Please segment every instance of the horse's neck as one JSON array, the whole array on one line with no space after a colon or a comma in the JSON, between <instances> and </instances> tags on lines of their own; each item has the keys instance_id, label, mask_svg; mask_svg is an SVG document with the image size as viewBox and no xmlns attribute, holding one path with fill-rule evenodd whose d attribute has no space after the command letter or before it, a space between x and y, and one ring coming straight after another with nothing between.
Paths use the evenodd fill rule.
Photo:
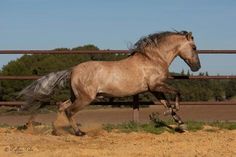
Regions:
<instances>
[{"instance_id":1,"label":"horse's neck","mask_svg":"<svg viewBox=\"0 0 236 157\"><path fill-rule=\"evenodd\" d=\"M176 57L178 54L177 49L181 43L177 42L172 43L174 44L167 44L157 47L146 48L144 52L142 53L136 52L138 53L134 53L131 58L128 59L135 58L146 58L143 60L147 60L146 59L152 62L155 67L155 64L160 64L164 65L168 68L172 62Z\"/></svg>"},{"instance_id":2,"label":"horse's neck","mask_svg":"<svg viewBox=\"0 0 236 157\"><path fill-rule=\"evenodd\" d=\"M177 55L177 53L175 49L171 49L173 50L168 50L170 51L166 52L166 61L168 65L169 67L170 65L176 57Z\"/></svg>"},{"instance_id":3,"label":"horse's neck","mask_svg":"<svg viewBox=\"0 0 236 157\"><path fill-rule=\"evenodd\" d=\"M169 48L167 47L163 48L159 47L161 48L155 48L151 49L149 53L147 53L147 55L150 59L151 60L156 63L160 63L164 64L169 67L170 65L177 55L177 53L174 46Z\"/></svg>"}]
</instances>

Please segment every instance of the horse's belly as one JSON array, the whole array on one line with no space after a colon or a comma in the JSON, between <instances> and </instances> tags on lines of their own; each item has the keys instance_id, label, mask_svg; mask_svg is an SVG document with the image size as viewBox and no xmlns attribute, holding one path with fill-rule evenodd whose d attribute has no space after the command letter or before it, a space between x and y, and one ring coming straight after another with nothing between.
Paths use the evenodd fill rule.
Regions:
<instances>
[{"instance_id":1,"label":"horse's belly","mask_svg":"<svg viewBox=\"0 0 236 157\"><path fill-rule=\"evenodd\" d=\"M147 90L148 89L144 86L143 82L138 83L138 82L133 81L129 80L123 81L114 81L114 80L112 81L107 83L100 86L99 93L107 93L105 94L110 95L116 97L121 97L133 95Z\"/></svg>"}]
</instances>

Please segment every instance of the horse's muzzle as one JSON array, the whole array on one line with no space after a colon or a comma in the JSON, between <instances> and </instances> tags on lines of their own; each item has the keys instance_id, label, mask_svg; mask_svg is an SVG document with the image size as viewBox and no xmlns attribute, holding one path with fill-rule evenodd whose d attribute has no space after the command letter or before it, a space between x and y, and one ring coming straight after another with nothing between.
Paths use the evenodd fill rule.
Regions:
<instances>
[{"instance_id":1,"label":"horse's muzzle","mask_svg":"<svg viewBox=\"0 0 236 157\"><path fill-rule=\"evenodd\" d=\"M201 67L201 65L199 64L195 64L197 65L193 65L189 68L191 68L191 71L195 72L199 70Z\"/></svg>"},{"instance_id":2,"label":"horse's muzzle","mask_svg":"<svg viewBox=\"0 0 236 157\"><path fill-rule=\"evenodd\" d=\"M188 60L184 60L190 68L191 70L191 71L195 72L199 70L201 67L200 61L196 62L192 62Z\"/></svg>"}]
</instances>

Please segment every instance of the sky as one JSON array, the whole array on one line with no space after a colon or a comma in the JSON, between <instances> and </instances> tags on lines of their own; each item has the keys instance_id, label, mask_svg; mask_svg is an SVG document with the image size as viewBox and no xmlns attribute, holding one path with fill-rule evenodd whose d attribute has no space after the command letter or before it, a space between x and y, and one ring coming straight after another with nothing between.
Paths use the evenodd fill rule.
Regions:
<instances>
[{"instance_id":1,"label":"sky","mask_svg":"<svg viewBox=\"0 0 236 157\"><path fill-rule=\"evenodd\" d=\"M52 49L60 47L66 47L70 48L86 44L93 44L97 46L101 49L128 49L130 44L136 42L140 37L160 31L185 30L192 32L198 49L236 49L236 0L230 0L143 0L0 0L0 50L21 50L44 49ZM236 74L236 54L234 55L200 55L202 67L200 72L207 72L212 75L223 74L227 75ZM186 72L189 68L181 59L177 58L170 67L170 71L180 72L183 68ZM11 60L17 59L21 55L4 55L0 54L0 68Z\"/></svg>"}]
</instances>

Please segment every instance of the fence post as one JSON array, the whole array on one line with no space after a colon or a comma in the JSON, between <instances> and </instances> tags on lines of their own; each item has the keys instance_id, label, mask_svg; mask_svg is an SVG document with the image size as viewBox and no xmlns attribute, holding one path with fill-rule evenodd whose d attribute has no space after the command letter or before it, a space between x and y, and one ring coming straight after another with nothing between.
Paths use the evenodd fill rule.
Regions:
<instances>
[{"instance_id":1,"label":"fence post","mask_svg":"<svg viewBox=\"0 0 236 157\"><path fill-rule=\"evenodd\" d=\"M133 98L133 121L138 122L139 122L139 95L137 94L138 95L134 95Z\"/></svg>"}]
</instances>

